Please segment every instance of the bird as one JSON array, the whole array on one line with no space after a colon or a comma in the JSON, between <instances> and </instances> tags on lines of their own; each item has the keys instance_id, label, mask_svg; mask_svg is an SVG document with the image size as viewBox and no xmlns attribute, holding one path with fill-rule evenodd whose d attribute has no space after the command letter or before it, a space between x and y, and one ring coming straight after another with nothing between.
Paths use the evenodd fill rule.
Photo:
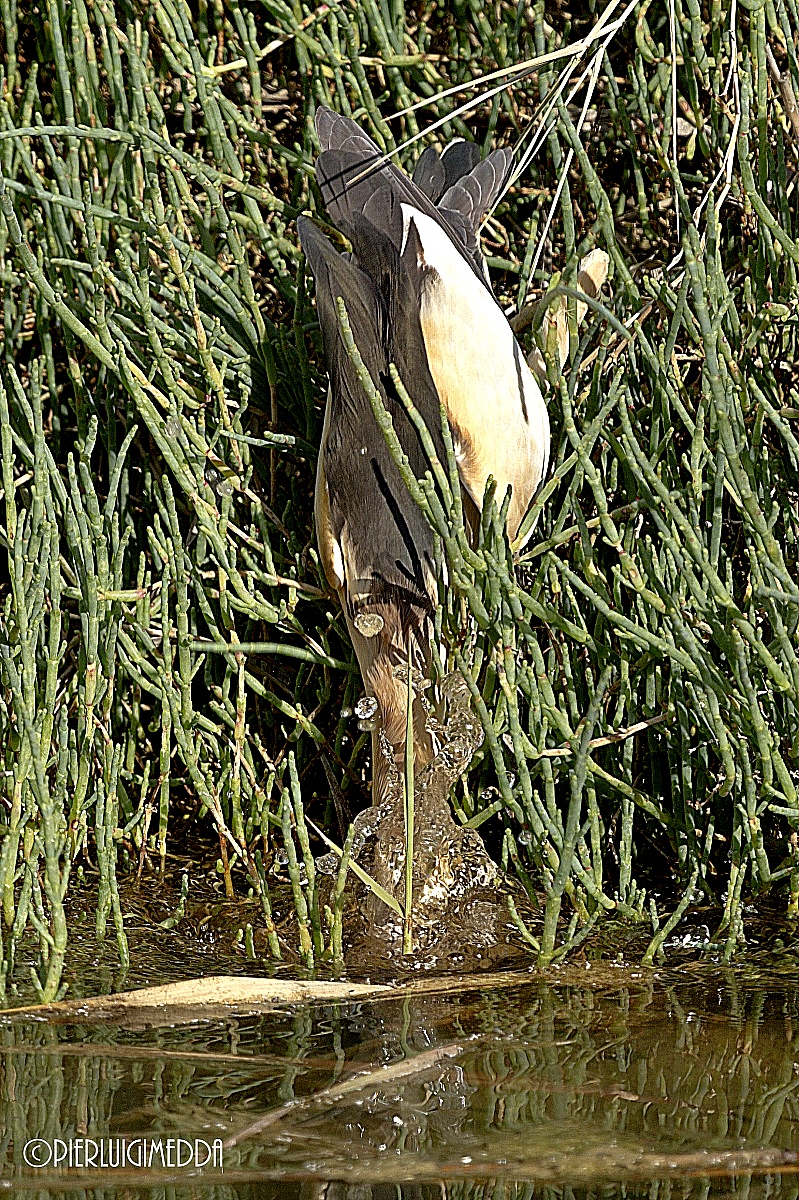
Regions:
<instances>
[{"instance_id":1,"label":"bird","mask_svg":"<svg viewBox=\"0 0 799 1200\"><path fill-rule=\"evenodd\" d=\"M500 499L511 488L507 517L508 538L514 538L546 470L550 448L550 422L540 385L494 295L479 242L479 226L504 189L513 167L513 151L498 148L482 159L476 144L457 140L440 153L431 146L421 154L410 177L392 163L354 120L319 106L314 120L320 148L314 171L330 221L348 239L353 251L341 254L313 220L302 215L297 222L301 245L315 282L317 309L329 382L315 487L315 522L321 563L330 586L338 593L367 694L376 704L372 744L373 803L379 803L402 768L405 745L408 684L402 666L429 673L432 618L439 599L432 530L411 496L392 457L343 340L336 301L343 299L354 341L392 422L412 472L419 478L429 467L423 446L391 379L392 362L432 438L436 455L446 460L439 412L445 408L464 497L472 513L479 513L489 478L495 479ZM415 767L428 764L435 750L424 701L416 694L412 716ZM564 309L556 317L561 358L569 351Z\"/></svg>"}]
</instances>

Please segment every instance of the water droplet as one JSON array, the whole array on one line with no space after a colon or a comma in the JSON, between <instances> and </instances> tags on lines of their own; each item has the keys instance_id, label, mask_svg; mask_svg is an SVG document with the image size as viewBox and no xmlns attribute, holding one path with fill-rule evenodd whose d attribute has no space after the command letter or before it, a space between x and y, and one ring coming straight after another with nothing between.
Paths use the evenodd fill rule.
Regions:
<instances>
[{"instance_id":1,"label":"water droplet","mask_svg":"<svg viewBox=\"0 0 799 1200\"><path fill-rule=\"evenodd\" d=\"M531 844L533 840L532 833L528 830L522 829L517 836L517 842L523 846L527 846Z\"/></svg>"},{"instance_id":2,"label":"water droplet","mask_svg":"<svg viewBox=\"0 0 799 1200\"><path fill-rule=\"evenodd\" d=\"M181 425L177 416L173 414L168 419L166 423L166 432L169 437L175 439L179 437L181 430Z\"/></svg>"},{"instance_id":3,"label":"water droplet","mask_svg":"<svg viewBox=\"0 0 799 1200\"><path fill-rule=\"evenodd\" d=\"M373 613L361 612L356 615L353 622L356 629L363 637L370 638L377 636L382 630L384 626L384 618L378 613Z\"/></svg>"},{"instance_id":4,"label":"water droplet","mask_svg":"<svg viewBox=\"0 0 799 1200\"><path fill-rule=\"evenodd\" d=\"M219 484L217 490L220 496L227 496L233 493L233 485L227 480L223 479Z\"/></svg>"},{"instance_id":5,"label":"water droplet","mask_svg":"<svg viewBox=\"0 0 799 1200\"><path fill-rule=\"evenodd\" d=\"M288 864L288 854L285 849L278 849L275 854L275 862L281 866Z\"/></svg>"},{"instance_id":6,"label":"water droplet","mask_svg":"<svg viewBox=\"0 0 799 1200\"><path fill-rule=\"evenodd\" d=\"M339 860L335 853L331 852L316 859L315 864L317 872L321 874L332 875L337 873Z\"/></svg>"},{"instance_id":7,"label":"water droplet","mask_svg":"<svg viewBox=\"0 0 799 1200\"><path fill-rule=\"evenodd\" d=\"M355 714L360 721L366 721L370 720L376 715L378 708L378 703L375 697L367 694L362 697L355 706Z\"/></svg>"}]
</instances>

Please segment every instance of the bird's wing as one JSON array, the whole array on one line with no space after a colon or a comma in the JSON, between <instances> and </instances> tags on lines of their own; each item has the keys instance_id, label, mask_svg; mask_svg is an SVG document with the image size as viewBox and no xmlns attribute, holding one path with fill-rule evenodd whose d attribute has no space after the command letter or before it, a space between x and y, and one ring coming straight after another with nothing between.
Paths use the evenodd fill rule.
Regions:
<instances>
[{"instance_id":1,"label":"bird's wing","mask_svg":"<svg viewBox=\"0 0 799 1200\"><path fill-rule=\"evenodd\" d=\"M415 165L412 175L413 181L434 205L438 205L442 196L458 179L472 171L480 160L480 152L476 144L459 139L448 144L440 156L435 147L428 147L420 156Z\"/></svg>"},{"instance_id":2,"label":"bird's wing","mask_svg":"<svg viewBox=\"0 0 799 1200\"><path fill-rule=\"evenodd\" d=\"M440 156L435 147L428 147L417 160L412 175L413 182L439 210L446 209L448 218L450 212L460 210L463 215L468 215L462 207L458 193L454 191L450 202L442 201L442 197L477 169L481 164L479 147L474 143L458 139L448 144ZM512 154L508 151L496 151L485 160L493 165L487 175L500 177L500 186L507 176L504 160L512 161ZM497 188L481 208L481 215L471 223L472 232L476 232L480 220L492 203L499 189ZM478 176L480 188L485 186L486 170ZM478 181L476 180L466 188L473 189Z\"/></svg>"},{"instance_id":3,"label":"bird's wing","mask_svg":"<svg viewBox=\"0 0 799 1200\"><path fill-rule=\"evenodd\" d=\"M378 289L386 307L387 353L389 359L396 367L402 382L428 429L440 461L446 458L441 430L440 399L430 371L427 351L421 323L422 294L425 287L427 269L414 221L405 222L403 207L389 186L374 191L355 223L352 242L357 261ZM425 472L429 466L419 442L410 446L409 462L417 476ZM393 391L388 387L389 398L393 400ZM398 254L397 245L402 245L402 252Z\"/></svg>"},{"instance_id":4,"label":"bird's wing","mask_svg":"<svg viewBox=\"0 0 799 1200\"><path fill-rule=\"evenodd\" d=\"M315 115L315 126L318 139L322 150L335 150L344 148L346 143L355 142L382 158L382 153L371 138L367 135L355 121L324 106L318 106Z\"/></svg>"},{"instance_id":5,"label":"bird's wing","mask_svg":"<svg viewBox=\"0 0 799 1200\"><path fill-rule=\"evenodd\" d=\"M353 336L366 368L392 418L397 435L416 475L424 473L424 457L416 432L402 406L392 394L388 368L389 331L387 306L374 283L355 262L345 260L311 221L299 217L298 227L303 248L316 280L316 299L330 381L330 396L317 491L317 516L321 523L320 544L350 618L356 621L359 613L373 612L407 629L419 625L433 607L435 591L432 532L410 496L389 451L341 335L336 300L343 298Z\"/></svg>"},{"instance_id":6,"label":"bird's wing","mask_svg":"<svg viewBox=\"0 0 799 1200\"><path fill-rule=\"evenodd\" d=\"M336 304L338 296L344 301L355 343L388 412L414 475L422 475L427 465L418 435L393 389L387 367L392 360L406 379L422 414L439 413L438 401L427 366L420 326L417 282L407 268L417 269L413 242L403 262L395 246L403 215L389 187L373 194L353 225L353 257L340 256L318 228L305 218L297 220L302 245L316 280L316 299L330 381L316 489L317 534L326 574L339 593L367 692L378 700L379 722L373 733L373 796L376 803L385 795L396 766L401 765L406 733L407 684L398 675L410 648L414 666L428 674L429 638L423 630L438 598L432 531L411 497L386 444L342 338ZM430 759L433 750L424 708L418 697L413 706L414 757L419 766ZM434 440L440 457L444 455L441 433ZM359 264L360 255L372 277Z\"/></svg>"},{"instance_id":7,"label":"bird's wing","mask_svg":"<svg viewBox=\"0 0 799 1200\"><path fill-rule=\"evenodd\" d=\"M448 186L445 169L438 152L434 147L430 146L423 151L416 163L412 175L412 179L415 185L427 196L431 203L436 204Z\"/></svg>"},{"instance_id":8,"label":"bird's wing","mask_svg":"<svg viewBox=\"0 0 799 1200\"><path fill-rule=\"evenodd\" d=\"M417 205L430 214L436 212L424 192L406 175L392 164L367 134L353 120L320 106L316 113L315 125L322 151L316 161L316 175L327 210L334 222L349 236L356 216L362 213L370 194L387 186L403 201Z\"/></svg>"},{"instance_id":9,"label":"bird's wing","mask_svg":"<svg viewBox=\"0 0 799 1200\"><path fill-rule=\"evenodd\" d=\"M452 212L457 212L467 223L476 239L480 223L499 195L512 169L513 155L509 149L498 149L454 181L443 194L438 203L439 212L449 219ZM470 143L457 143L456 147L462 145L473 145Z\"/></svg>"},{"instance_id":10,"label":"bird's wing","mask_svg":"<svg viewBox=\"0 0 799 1200\"><path fill-rule=\"evenodd\" d=\"M441 197L437 206L439 212L453 228L457 228L461 239L476 268L480 270L488 286L490 282L487 267L480 248L479 229L481 222L499 194L512 169L512 152L508 150L496 150L481 162L473 163L473 156L459 156L459 166L472 161L472 167L460 177L454 180ZM471 143L456 143L456 149L463 145L474 145Z\"/></svg>"},{"instance_id":11,"label":"bird's wing","mask_svg":"<svg viewBox=\"0 0 799 1200\"><path fill-rule=\"evenodd\" d=\"M439 223L458 250L482 280L482 265L474 256L475 237L463 217L454 207L449 214L440 213L419 185L386 159L375 143L350 119L320 107L316 115L316 127L322 151L315 163L316 176L326 208L334 224L350 238L357 218L374 192L388 187L399 202L411 205Z\"/></svg>"},{"instance_id":12,"label":"bird's wing","mask_svg":"<svg viewBox=\"0 0 799 1200\"><path fill-rule=\"evenodd\" d=\"M478 163L479 151L469 143L455 143L441 159L447 186L437 209L424 191L383 157L377 147L352 120L318 109L317 128L323 151L316 163L317 178L330 216L351 240L356 257L386 305L389 352L418 408L430 402L423 414L431 435L438 429L438 399L443 402L458 445L458 465L463 486L479 507L489 474L497 480L501 497L509 483L514 487L507 525L512 537L546 468L549 449L549 424L543 398L483 274L477 234L480 221L506 181L511 162L510 151L498 151ZM432 156L424 170L428 179L435 173ZM331 505L334 491L328 465Z\"/></svg>"},{"instance_id":13,"label":"bird's wing","mask_svg":"<svg viewBox=\"0 0 799 1200\"><path fill-rule=\"evenodd\" d=\"M458 139L449 143L443 152L441 159L445 174L445 185L443 191L445 191L453 185L462 177L472 171L480 161L480 151L478 146L473 142Z\"/></svg>"}]
</instances>

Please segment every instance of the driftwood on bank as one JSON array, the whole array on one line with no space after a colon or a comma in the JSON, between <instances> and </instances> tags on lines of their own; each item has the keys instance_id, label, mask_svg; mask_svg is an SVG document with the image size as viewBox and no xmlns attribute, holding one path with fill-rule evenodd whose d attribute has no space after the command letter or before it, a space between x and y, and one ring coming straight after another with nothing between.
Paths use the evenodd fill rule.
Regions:
<instances>
[{"instance_id":1,"label":"driftwood on bank","mask_svg":"<svg viewBox=\"0 0 799 1200\"><path fill-rule=\"evenodd\" d=\"M38 1020L54 1023L114 1024L130 1028L159 1027L265 1012L293 1004L321 1004L390 999L422 994L462 993L466 991L516 987L532 981L535 972L531 969L460 976L437 977L396 984L361 983L344 980L302 980L241 976L212 976L112 994L0 1010L0 1020Z\"/></svg>"}]
</instances>

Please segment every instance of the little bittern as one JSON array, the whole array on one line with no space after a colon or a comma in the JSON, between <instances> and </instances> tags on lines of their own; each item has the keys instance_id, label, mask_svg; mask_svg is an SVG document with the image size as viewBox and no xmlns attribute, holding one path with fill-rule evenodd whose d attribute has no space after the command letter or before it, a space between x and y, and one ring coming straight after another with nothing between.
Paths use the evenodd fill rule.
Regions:
<instances>
[{"instance_id":1,"label":"little bittern","mask_svg":"<svg viewBox=\"0 0 799 1200\"><path fill-rule=\"evenodd\" d=\"M338 591L367 692L378 702L373 740L374 802L381 800L389 775L389 760L380 748L381 730L388 752L400 769L405 741L407 683L398 671L409 659L426 674L430 658L431 618L437 601L432 532L402 481L342 339L336 301L343 299L356 345L387 410L415 476L423 475L428 465L419 437L393 387L388 365L394 363L443 460L445 453L440 426L440 403L446 408L463 490L479 510L490 475L496 480L500 499L512 487L507 526L513 538L547 467L550 439L548 415L540 388L492 291L478 241L479 225L503 188L513 163L510 150L496 150L481 162L476 145L456 141L440 156L431 148L422 153L411 179L389 162L355 122L320 107L315 125L322 150L316 162L316 175L328 213L352 245L352 254L340 254L311 220L298 218L299 237L316 282L316 299L329 378L329 389L316 480L315 511L320 554L328 582ZM420 700L414 711L414 757L419 766L430 760L433 747Z\"/></svg>"}]
</instances>

